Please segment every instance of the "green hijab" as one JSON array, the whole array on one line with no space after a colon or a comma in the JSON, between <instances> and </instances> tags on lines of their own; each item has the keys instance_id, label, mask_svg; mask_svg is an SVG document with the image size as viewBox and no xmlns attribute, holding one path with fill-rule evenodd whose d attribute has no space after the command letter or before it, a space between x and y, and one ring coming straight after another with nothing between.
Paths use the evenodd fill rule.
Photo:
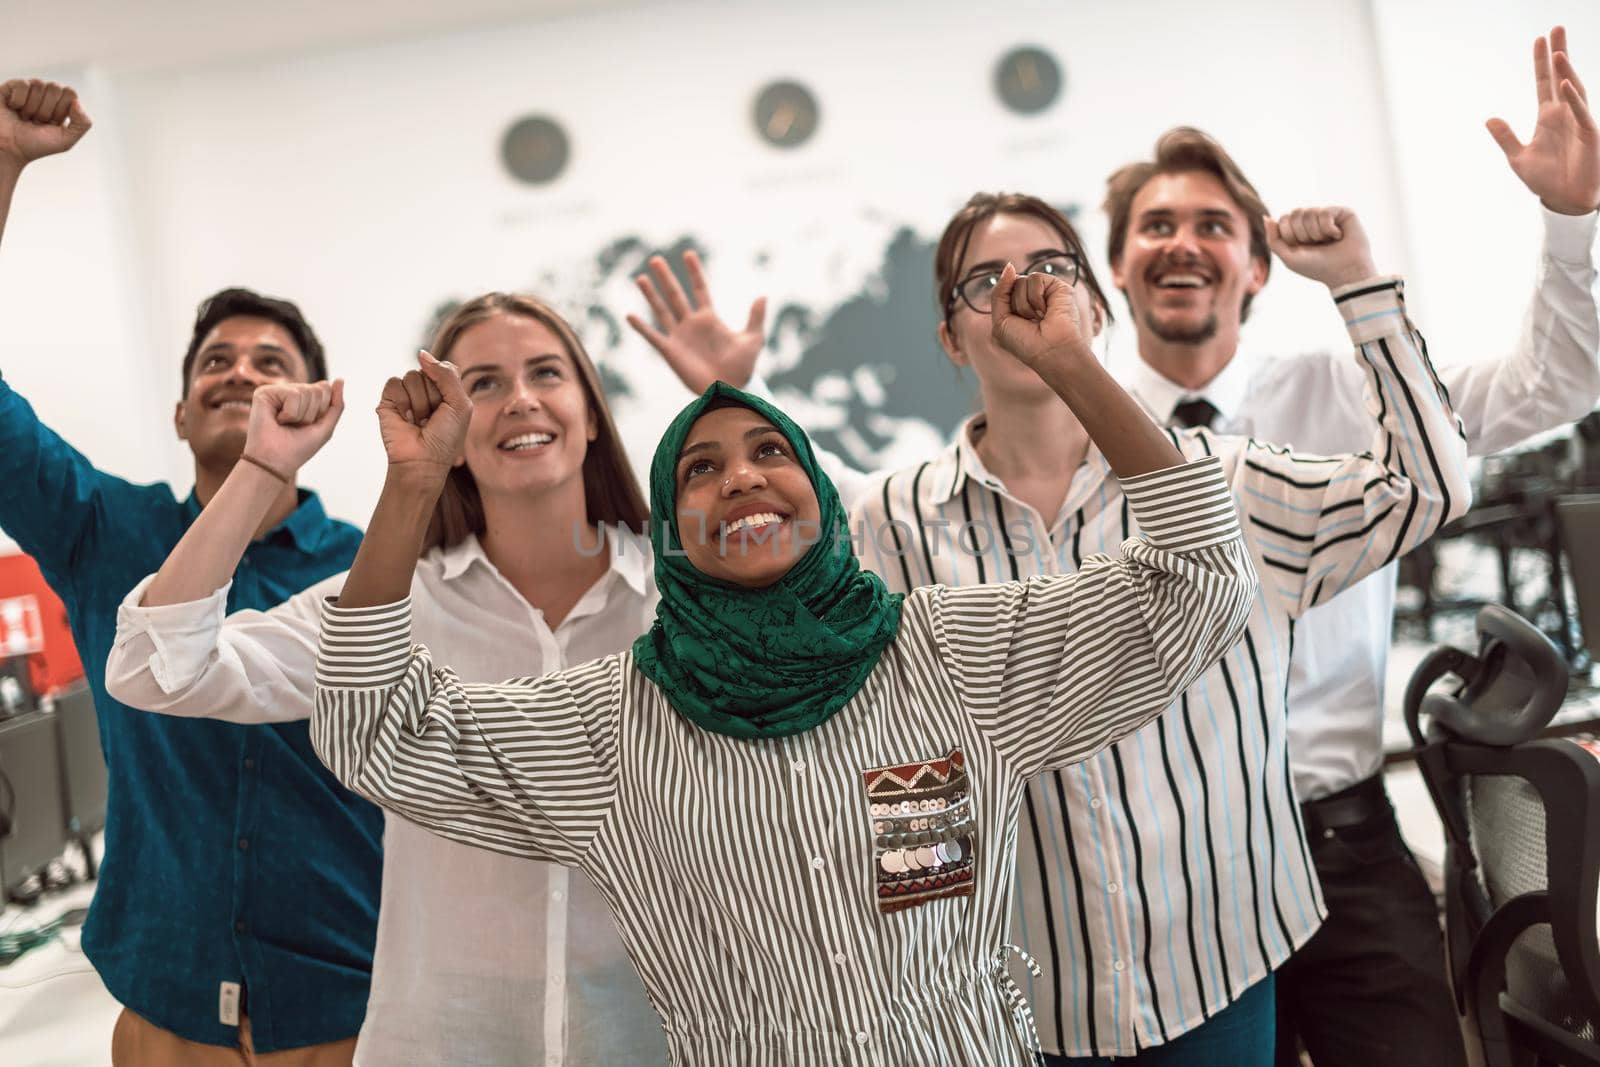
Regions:
<instances>
[{"instance_id":1,"label":"green hijab","mask_svg":"<svg viewBox=\"0 0 1600 1067\"><path fill-rule=\"evenodd\" d=\"M830 479L819 468L805 434L774 405L717 381L678 415L657 447L650 472L651 536L660 601L654 626L633 645L637 667L661 688L676 711L705 730L741 738L781 737L799 733L825 722L857 692L898 630L902 596L889 593L877 575L862 571L847 544L847 516ZM774 586L753 590L706 576L684 557L676 517L677 461L693 424L705 411L731 403L749 407L770 421L787 438L816 491L823 532L839 531L839 539L824 535Z\"/></svg>"}]
</instances>

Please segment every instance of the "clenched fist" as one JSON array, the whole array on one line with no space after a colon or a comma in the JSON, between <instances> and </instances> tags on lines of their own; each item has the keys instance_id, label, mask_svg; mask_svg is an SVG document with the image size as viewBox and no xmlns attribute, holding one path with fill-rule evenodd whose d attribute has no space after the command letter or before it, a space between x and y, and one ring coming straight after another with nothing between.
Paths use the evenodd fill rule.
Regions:
<instances>
[{"instance_id":1,"label":"clenched fist","mask_svg":"<svg viewBox=\"0 0 1600 1067\"><path fill-rule=\"evenodd\" d=\"M19 169L34 160L69 150L86 134L92 124L73 88L37 79L15 79L0 84L0 159Z\"/></svg>"},{"instance_id":2,"label":"clenched fist","mask_svg":"<svg viewBox=\"0 0 1600 1067\"><path fill-rule=\"evenodd\" d=\"M992 295L991 320L993 337L1000 346L1024 364L1040 372L1046 364L1090 353L1070 287L1060 278L1040 273L1017 276L1014 266L1007 263Z\"/></svg>"},{"instance_id":3,"label":"clenched fist","mask_svg":"<svg viewBox=\"0 0 1600 1067\"><path fill-rule=\"evenodd\" d=\"M377 410L381 434L391 471L401 471L429 482L442 482L463 451L467 431L473 408L454 365L439 361L425 351L419 353L419 370L386 381Z\"/></svg>"},{"instance_id":4,"label":"clenched fist","mask_svg":"<svg viewBox=\"0 0 1600 1067\"><path fill-rule=\"evenodd\" d=\"M1269 247L1294 272L1334 289L1375 276L1377 272L1373 264L1368 238L1355 212L1346 207L1299 208L1275 220L1265 219Z\"/></svg>"}]
</instances>

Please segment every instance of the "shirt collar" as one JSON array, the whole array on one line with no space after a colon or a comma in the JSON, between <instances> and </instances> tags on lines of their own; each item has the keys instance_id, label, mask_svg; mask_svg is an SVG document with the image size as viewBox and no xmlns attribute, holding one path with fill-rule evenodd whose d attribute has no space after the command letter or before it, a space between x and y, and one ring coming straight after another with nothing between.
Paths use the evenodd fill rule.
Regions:
<instances>
[{"instance_id":1,"label":"shirt collar","mask_svg":"<svg viewBox=\"0 0 1600 1067\"><path fill-rule=\"evenodd\" d=\"M1168 425L1178 404L1190 399L1205 398L1217 409L1219 426L1240 417L1251 374L1246 359L1236 354L1213 379L1199 389L1191 389L1172 381L1141 357L1135 357L1126 384L1135 397L1160 424Z\"/></svg>"},{"instance_id":2,"label":"shirt collar","mask_svg":"<svg viewBox=\"0 0 1600 1067\"><path fill-rule=\"evenodd\" d=\"M970 439L969 429L984 417L981 412L962 421L952 440L929 465L923 475L929 502L934 505L943 505L953 499L962 488L969 477L975 477L990 488L999 488L1000 483L984 468Z\"/></svg>"},{"instance_id":3,"label":"shirt collar","mask_svg":"<svg viewBox=\"0 0 1600 1067\"><path fill-rule=\"evenodd\" d=\"M638 595L647 595L651 557L649 543L631 531L608 525L605 529L610 560L609 572L614 573ZM440 550L441 577L447 581L455 580L477 564L493 569L477 535L471 534L455 545Z\"/></svg>"},{"instance_id":4,"label":"shirt collar","mask_svg":"<svg viewBox=\"0 0 1600 1067\"><path fill-rule=\"evenodd\" d=\"M987 470L973 441L973 431L985 425L986 415L980 412L964 420L959 427L952 442L930 466L924 474L928 502L933 505L942 505L952 500L970 478L993 491L1009 495L1002 480ZM1096 445L1091 439L1084 461L1087 466L1107 467ZM1078 486L1085 479L1075 479L1074 486Z\"/></svg>"},{"instance_id":5,"label":"shirt collar","mask_svg":"<svg viewBox=\"0 0 1600 1067\"><path fill-rule=\"evenodd\" d=\"M985 467L972 440L974 430L983 426L986 416L981 412L970 417L961 424L954 439L924 473L927 497L922 497L932 506L941 506L951 501L970 478L990 490L1015 500L1002 481ZM1063 503L1060 516L1075 511L1112 475L1109 464L1091 438L1080 472L1073 480L1071 491ZM1047 523L1058 517L1043 516Z\"/></svg>"},{"instance_id":6,"label":"shirt collar","mask_svg":"<svg viewBox=\"0 0 1600 1067\"><path fill-rule=\"evenodd\" d=\"M317 494L309 489L298 488L299 503L294 511L258 540L275 541L286 538L300 551L310 554L316 554L333 522L328 517ZM195 491L191 491L184 503L185 514L188 522L192 523L202 510Z\"/></svg>"}]
</instances>

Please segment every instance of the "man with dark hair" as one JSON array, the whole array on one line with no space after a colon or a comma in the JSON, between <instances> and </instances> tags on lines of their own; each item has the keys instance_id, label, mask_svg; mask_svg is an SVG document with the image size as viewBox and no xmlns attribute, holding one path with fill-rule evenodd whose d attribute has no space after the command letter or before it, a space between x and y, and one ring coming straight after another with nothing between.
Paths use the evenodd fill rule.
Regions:
<instances>
[{"instance_id":1,"label":"man with dark hair","mask_svg":"<svg viewBox=\"0 0 1600 1067\"><path fill-rule=\"evenodd\" d=\"M219 291L203 301L198 308L190 342L182 364L183 387L187 391L192 370L203 343L214 328L230 318L241 317L259 318L274 322L288 332L305 362L309 382L327 379L325 355L321 344L297 306L290 301L263 296L249 289L234 287Z\"/></svg>"},{"instance_id":2,"label":"man with dark hair","mask_svg":"<svg viewBox=\"0 0 1600 1067\"><path fill-rule=\"evenodd\" d=\"M1116 893L1107 935L1060 907L1033 928L1032 952L1072 953L1078 933L1123 940L1122 958L1168 944L1221 946L1241 929L1248 929L1276 974L1279 1067L1298 1065L1301 1042L1319 1067L1460 1064L1465 1054L1445 967L1435 902L1397 827L1382 779L1383 686L1392 625L1395 576L1392 564L1300 618L1290 648L1250 649L1221 707L1183 710L1175 736L1193 712L1227 722L1265 707L1250 685L1254 657L1289 657L1288 756L1301 823L1268 830L1269 847L1248 857L1263 870L1262 888L1215 901L1190 892L1182 880L1153 883L1155 891ZM1284 442L1325 455L1363 449L1372 438L1363 371L1342 352L1248 364L1235 358L1249 302L1266 282L1270 266L1263 201L1222 147L1195 129L1178 127L1159 139L1153 159L1119 169L1108 182L1109 260L1134 318L1140 358L1124 383L1158 421ZM1498 119L1489 126L1517 175L1542 202L1546 241L1539 284L1518 349L1506 359L1438 369L1475 453L1495 451L1584 415L1600 395L1600 300L1594 264L1596 209L1600 202L1600 140L1559 28L1535 46L1540 116L1533 140L1524 147ZM1093 987L1125 990L1100 1032L1134 1033L1136 1045L1088 1044L1064 990L1066 1022L1053 1026L1054 1005L1033 1004L1052 1065L1081 1056L1130 1055L1148 1048L1161 1063L1186 1062L1175 1040L1216 1020L1243 985L1225 973L1174 970L1158 997L1133 967L1114 973L1098 954L1086 979ZM1071 871L1086 878L1116 878L1140 862L1137 813L1099 840L1068 842ZM1321 885L1327 921L1285 922L1278 884L1297 885L1307 851ZM1304 243L1365 237L1352 211L1329 207L1287 219ZM1257 800L1267 807L1287 788L1280 752L1243 751L1229 772L1260 775ZM1215 832L1226 863L1226 837L1249 825L1250 811L1195 811ZM1149 786L1147 772L1109 787L1124 798ZM1180 745L1167 765L1186 772ZM1263 574L1263 596L1272 596L1271 570Z\"/></svg>"},{"instance_id":3,"label":"man with dark hair","mask_svg":"<svg viewBox=\"0 0 1600 1067\"><path fill-rule=\"evenodd\" d=\"M0 379L0 525L36 562L65 603L96 704L109 777L105 854L81 946L123 1009L113 1037L114 1067L164 1067L245 1061L269 1052L283 1066L349 1064L368 993L379 892L381 813L340 786L316 759L305 723L252 726L152 715L127 708L106 696L103 670L115 632L117 607L136 582L156 570L237 462L274 487L278 498L235 575L227 610L262 609L351 564L361 534L353 526L327 518L316 495L242 454L256 387L279 381L316 381L327 377L321 346L294 304L230 288L202 303L183 366L183 393L173 423L195 456L195 490L181 501L166 484L138 486L104 473L40 422L29 404ZM37 80L0 84L0 236L21 171L34 160L72 148L90 125L72 90Z\"/></svg>"}]
</instances>

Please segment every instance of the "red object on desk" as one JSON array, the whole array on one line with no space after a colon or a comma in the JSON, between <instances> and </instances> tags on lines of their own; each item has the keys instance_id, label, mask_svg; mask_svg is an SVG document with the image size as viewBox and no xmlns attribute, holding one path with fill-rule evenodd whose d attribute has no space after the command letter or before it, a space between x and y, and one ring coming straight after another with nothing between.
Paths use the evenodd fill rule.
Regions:
<instances>
[{"instance_id":1,"label":"red object on desk","mask_svg":"<svg viewBox=\"0 0 1600 1067\"><path fill-rule=\"evenodd\" d=\"M35 640L39 650L28 652L30 683L36 693L52 692L84 677L84 669L72 638L64 604L47 585L36 563L29 556L14 553L0 556L0 657L8 656L14 641L29 640L32 648ZM6 601L14 598L30 598L32 611L25 602L6 609ZM15 632L20 624L21 634Z\"/></svg>"}]
</instances>

